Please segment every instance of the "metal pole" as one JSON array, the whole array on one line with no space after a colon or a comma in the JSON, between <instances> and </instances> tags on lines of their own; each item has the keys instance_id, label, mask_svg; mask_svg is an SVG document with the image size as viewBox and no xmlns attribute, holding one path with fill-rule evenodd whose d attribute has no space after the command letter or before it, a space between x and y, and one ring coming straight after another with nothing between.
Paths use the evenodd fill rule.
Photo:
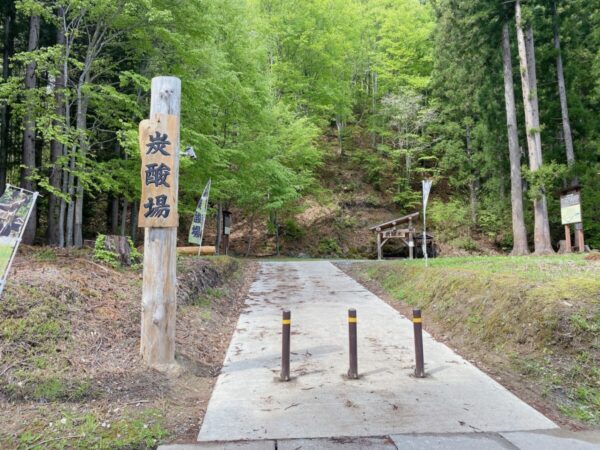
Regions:
<instances>
[{"instance_id":1,"label":"metal pole","mask_svg":"<svg viewBox=\"0 0 600 450\"><path fill-rule=\"evenodd\" d=\"M290 381L290 340L291 318L291 312L288 310L284 310L282 314L282 349L281 372L280 377L281 381Z\"/></svg>"},{"instance_id":2,"label":"metal pole","mask_svg":"<svg viewBox=\"0 0 600 450\"><path fill-rule=\"evenodd\" d=\"M414 340L415 346L415 358L416 362L415 373L415 377L420 378L425 378L424 363L423 345L422 330L422 326L421 309L413 309Z\"/></svg>"},{"instance_id":3,"label":"metal pole","mask_svg":"<svg viewBox=\"0 0 600 450\"><path fill-rule=\"evenodd\" d=\"M349 362L348 379L358 379L357 358L357 318L356 309L353 308L348 310L349 339Z\"/></svg>"}]
</instances>

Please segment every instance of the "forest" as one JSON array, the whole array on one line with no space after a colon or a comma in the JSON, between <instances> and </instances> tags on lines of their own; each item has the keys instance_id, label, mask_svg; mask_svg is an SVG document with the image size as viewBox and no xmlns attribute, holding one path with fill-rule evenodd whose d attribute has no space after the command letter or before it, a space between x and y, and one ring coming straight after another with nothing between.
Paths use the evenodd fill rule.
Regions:
<instances>
[{"instance_id":1,"label":"forest","mask_svg":"<svg viewBox=\"0 0 600 450\"><path fill-rule=\"evenodd\" d=\"M212 178L211 210L235 209L250 224L261 223L278 232L292 227L307 198L326 198L325 167L350 162L360 169L362 180L384 199L391 214L419 210L422 178L434 180L432 216L440 223L464 224L471 234L488 237L499 248L516 255L553 253L564 233L560 217L559 191L569 185L580 184L586 242L592 247L600 247L600 122L597 118L600 95L600 5L597 1L519 0L502 2L485 0L52 0L2 1L2 80L0 84L0 191L9 183L42 193L24 236L24 243L78 248L98 233L130 235L135 242L141 239L136 213L140 199L140 157L137 138L138 123L149 116L150 78L162 75L178 76L182 80L181 147L193 147L198 159L181 159L179 205L182 229L189 223L205 183Z\"/></svg>"}]
</instances>

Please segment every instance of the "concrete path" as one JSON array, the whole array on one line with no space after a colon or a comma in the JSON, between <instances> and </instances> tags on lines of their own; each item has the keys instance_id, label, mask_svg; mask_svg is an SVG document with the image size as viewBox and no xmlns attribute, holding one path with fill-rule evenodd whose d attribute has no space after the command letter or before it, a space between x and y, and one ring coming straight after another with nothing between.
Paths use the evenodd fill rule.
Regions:
<instances>
[{"instance_id":1,"label":"concrete path","mask_svg":"<svg viewBox=\"0 0 600 450\"><path fill-rule=\"evenodd\" d=\"M555 424L445 346L425 334L424 342L427 379L416 379L411 376L413 369L413 352L412 323L380 299L328 262L262 262L258 278L252 286L247 301L247 309L241 316L225 359L225 364L216 384L198 437L199 441L274 440L345 437L404 435L408 433L445 433L508 432L557 428ZM285 383L279 381L281 341L281 309L292 310L292 381ZM347 309L351 307L357 308L358 322L359 380L348 381L344 375L348 368ZM426 442L423 446L401 446L397 448L437 448Z\"/></svg>"},{"instance_id":2,"label":"concrete path","mask_svg":"<svg viewBox=\"0 0 600 450\"><path fill-rule=\"evenodd\" d=\"M600 449L600 432L572 432L561 430L536 431L499 433L416 434L396 435L380 437L295 439L276 440L204 442L193 444L177 444L160 446L158 450L596 450Z\"/></svg>"}]
</instances>

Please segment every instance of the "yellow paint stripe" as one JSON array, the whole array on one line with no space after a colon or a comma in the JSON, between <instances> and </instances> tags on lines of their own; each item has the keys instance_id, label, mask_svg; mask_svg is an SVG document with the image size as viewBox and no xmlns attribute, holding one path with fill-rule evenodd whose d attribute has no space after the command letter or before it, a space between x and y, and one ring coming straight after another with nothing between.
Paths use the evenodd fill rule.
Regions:
<instances>
[{"instance_id":1,"label":"yellow paint stripe","mask_svg":"<svg viewBox=\"0 0 600 450\"><path fill-rule=\"evenodd\" d=\"M422 318L413 318L413 323L422 323Z\"/></svg>"},{"instance_id":2,"label":"yellow paint stripe","mask_svg":"<svg viewBox=\"0 0 600 450\"><path fill-rule=\"evenodd\" d=\"M285 325L289 325L291 324L291 320L287 319L289 320L282 320L282 324Z\"/></svg>"},{"instance_id":3,"label":"yellow paint stripe","mask_svg":"<svg viewBox=\"0 0 600 450\"><path fill-rule=\"evenodd\" d=\"M357 318L355 317L349 317L348 320L349 323L357 323Z\"/></svg>"}]
</instances>

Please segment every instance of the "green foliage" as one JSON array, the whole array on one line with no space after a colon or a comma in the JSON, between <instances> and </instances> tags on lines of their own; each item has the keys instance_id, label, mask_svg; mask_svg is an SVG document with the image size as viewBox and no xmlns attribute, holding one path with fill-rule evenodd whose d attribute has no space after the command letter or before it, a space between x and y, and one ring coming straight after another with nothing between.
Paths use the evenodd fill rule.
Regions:
<instances>
[{"instance_id":1,"label":"green foliage","mask_svg":"<svg viewBox=\"0 0 600 450\"><path fill-rule=\"evenodd\" d=\"M529 182L528 198L532 201L540 196L552 191L552 188L556 186L559 181L563 180L567 170L567 166L562 164L558 164L554 162L550 162L545 164L535 171L531 171L528 167L523 166L521 170L524 178Z\"/></svg>"},{"instance_id":2,"label":"green foliage","mask_svg":"<svg viewBox=\"0 0 600 450\"><path fill-rule=\"evenodd\" d=\"M121 266L118 253L107 249L106 246L106 236L102 234L98 234L95 241L93 257L96 260L112 267L116 268ZM131 238L128 238L128 242L130 249L130 258L133 263L131 267L135 269L139 268L142 260L143 256L136 248Z\"/></svg>"},{"instance_id":3,"label":"green foliage","mask_svg":"<svg viewBox=\"0 0 600 450\"><path fill-rule=\"evenodd\" d=\"M296 221L292 219L285 220L282 230L282 235L287 239L291 241L295 241L300 239L304 236L305 232Z\"/></svg>"},{"instance_id":4,"label":"green foliage","mask_svg":"<svg viewBox=\"0 0 600 450\"><path fill-rule=\"evenodd\" d=\"M465 204L458 200L452 200L445 203L437 200L431 202L427 211L427 218L429 226L435 230L436 239L447 242L460 238L464 238L468 234L468 230L470 225L469 210Z\"/></svg>"},{"instance_id":5,"label":"green foliage","mask_svg":"<svg viewBox=\"0 0 600 450\"><path fill-rule=\"evenodd\" d=\"M119 267L120 263L118 259L118 254L106 249L106 236L99 233L95 241L94 252L94 259L115 268Z\"/></svg>"},{"instance_id":6,"label":"green foliage","mask_svg":"<svg viewBox=\"0 0 600 450\"><path fill-rule=\"evenodd\" d=\"M319 254L325 256L339 256L343 253L336 239L330 238L325 238L320 241L319 246Z\"/></svg>"}]
</instances>

